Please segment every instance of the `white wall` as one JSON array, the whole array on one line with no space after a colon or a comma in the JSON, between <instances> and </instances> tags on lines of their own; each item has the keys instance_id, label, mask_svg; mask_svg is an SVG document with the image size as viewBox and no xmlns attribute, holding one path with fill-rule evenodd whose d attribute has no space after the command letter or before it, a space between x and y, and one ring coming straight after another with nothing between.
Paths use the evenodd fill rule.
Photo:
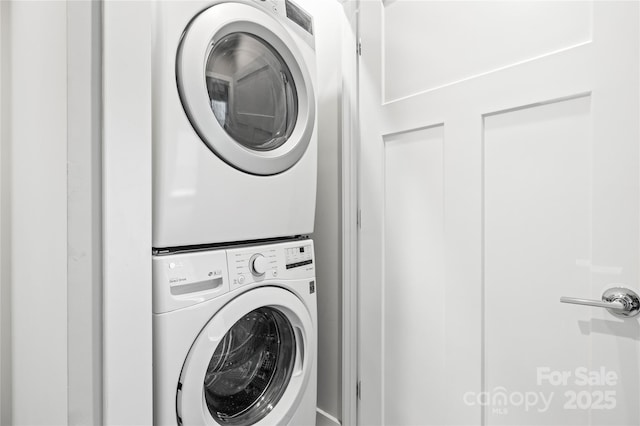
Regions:
<instances>
[{"instance_id":1,"label":"white wall","mask_svg":"<svg viewBox=\"0 0 640 426\"><path fill-rule=\"evenodd\" d=\"M319 410L318 424L336 424L341 417L341 389L342 381L341 360L342 356L341 349L341 298L342 286L341 263L341 203L340 160L342 131L341 126L341 88L342 84L341 63L341 30L343 12L340 4L335 1L311 1L301 2L301 6L309 9L314 16L316 34L318 125L318 184L315 231L312 237L315 243L317 270L318 306L318 406Z\"/></svg>"}]
</instances>

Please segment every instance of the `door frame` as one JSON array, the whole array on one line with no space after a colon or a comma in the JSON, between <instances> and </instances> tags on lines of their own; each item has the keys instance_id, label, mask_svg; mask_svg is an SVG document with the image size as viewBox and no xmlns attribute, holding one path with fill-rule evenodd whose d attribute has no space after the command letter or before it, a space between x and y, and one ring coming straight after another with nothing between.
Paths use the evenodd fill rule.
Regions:
<instances>
[{"instance_id":1,"label":"door frame","mask_svg":"<svg viewBox=\"0 0 640 426\"><path fill-rule=\"evenodd\" d=\"M152 276L151 249L152 197L151 78L152 74L151 59L153 5L149 2L128 2L107 1L101 2L102 12L102 130L102 230L103 286L102 301L103 329L102 370L103 424L153 424L152 319Z\"/></svg>"},{"instance_id":2,"label":"door frame","mask_svg":"<svg viewBox=\"0 0 640 426\"><path fill-rule=\"evenodd\" d=\"M343 77L341 118L342 122L341 170L342 236L342 390L342 403L341 424L346 425L358 425L358 401L360 389L359 378L359 329L358 325L359 307L359 233L361 216L359 208L360 202L359 168L360 152L359 111L359 11L360 0L339 0L342 4L344 12L342 31L342 71Z\"/></svg>"},{"instance_id":3,"label":"door frame","mask_svg":"<svg viewBox=\"0 0 640 426\"><path fill-rule=\"evenodd\" d=\"M26 2L6 1L0 3L0 247L0 423L102 424L102 337L101 134L101 78L102 2ZM43 376L47 375L48 387L39 395L47 401L47 410L32 410L33 389L27 384ZM39 120L40 126L33 126L32 105L51 112ZM34 75L42 76L45 62L47 84L34 83ZM48 363L39 362L35 354L46 353ZM31 51L28 56L13 53Z\"/></svg>"}]
</instances>

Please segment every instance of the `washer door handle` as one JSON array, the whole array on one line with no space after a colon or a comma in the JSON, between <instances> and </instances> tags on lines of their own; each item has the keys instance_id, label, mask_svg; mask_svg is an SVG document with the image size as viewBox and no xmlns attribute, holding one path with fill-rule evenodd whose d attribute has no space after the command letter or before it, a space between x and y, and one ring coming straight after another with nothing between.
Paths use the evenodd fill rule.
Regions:
<instances>
[{"instance_id":1,"label":"washer door handle","mask_svg":"<svg viewBox=\"0 0 640 426\"><path fill-rule=\"evenodd\" d=\"M294 331L296 342L297 354L294 367L293 375L297 376L303 373L304 369L305 352L304 335L302 329L298 327L294 327Z\"/></svg>"}]
</instances>

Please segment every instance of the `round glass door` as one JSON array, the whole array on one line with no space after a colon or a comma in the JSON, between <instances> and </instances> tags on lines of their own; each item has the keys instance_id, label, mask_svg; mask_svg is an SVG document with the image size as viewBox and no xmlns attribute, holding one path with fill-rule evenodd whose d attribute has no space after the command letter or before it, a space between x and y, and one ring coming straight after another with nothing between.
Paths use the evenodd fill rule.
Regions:
<instances>
[{"instance_id":1,"label":"round glass door","mask_svg":"<svg viewBox=\"0 0 640 426\"><path fill-rule=\"evenodd\" d=\"M293 77L286 63L277 51L265 41L254 35L247 33L230 33L216 43L209 54L206 66L206 83L212 111L217 121L231 138L246 148L259 151L270 151L278 148L284 144L290 136L296 124L298 109L298 99Z\"/></svg>"},{"instance_id":2,"label":"round glass door","mask_svg":"<svg viewBox=\"0 0 640 426\"><path fill-rule=\"evenodd\" d=\"M291 324L285 315L276 309L269 307L261 307L250 312L235 323L220 342L209 361L204 380L204 394L207 407L212 417L220 424L235 425L251 425L263 419L276 405L285 391L290 381L296 355L295 335Z\"/></svg>"},{"instance_id":3,"label":"round glass door","mask_svg":"<svg viewBox=\"0 0 640 426\"><path fill-rule=\"evenodd\" d=\"M180 100L189 121L199 138L223 161L241 171L256 175L274 175L290 169L301 159L315 136L315 99L312 79L307 66L311 53L303 42L294 40L292 35L276 17L254 5L231 2L224 2L212 6L201 13L186 27L176 55L176 81ZM230 21L229 16L238 17Z\"/></svg>"}]
</instances>

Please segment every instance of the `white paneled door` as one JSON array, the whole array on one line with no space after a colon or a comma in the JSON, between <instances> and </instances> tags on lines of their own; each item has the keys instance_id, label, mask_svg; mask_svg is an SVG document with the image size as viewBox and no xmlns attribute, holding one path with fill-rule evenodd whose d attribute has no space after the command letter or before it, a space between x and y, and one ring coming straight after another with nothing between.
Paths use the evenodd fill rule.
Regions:
<instances>
[{"instance_id":1,"label":"white paneled door","mask_svg":"<svg viewBox=\"0 0 640 426\"><path fill-rule=\"evenodd\" d=\"M624 319L601 307L559 303L562 296L600 301L606 289L622 286L640 293L640 66L640 14L638 1L482 1L466 2L361 0L360 103L361 107L360 362L361 397L358 416L360 425L640 425L640 316ZM619 313L631 305L612 299Z\"/></svg>"}]
</instances>

